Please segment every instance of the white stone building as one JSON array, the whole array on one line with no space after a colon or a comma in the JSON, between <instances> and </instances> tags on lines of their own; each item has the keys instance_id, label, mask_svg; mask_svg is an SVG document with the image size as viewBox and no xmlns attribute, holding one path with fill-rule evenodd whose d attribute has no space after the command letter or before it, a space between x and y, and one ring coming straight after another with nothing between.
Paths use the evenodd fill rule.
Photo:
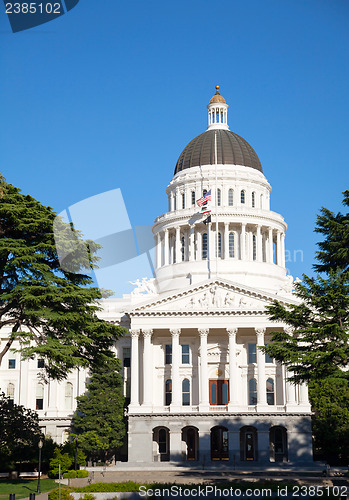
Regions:
<instances>
[{"instance_id":1,"label":"white stone building","mask_svg":"<svg viewBox=\"0 0 349 500\"><path fill-rule=\"evenodd\" d=\"M257 349L270 341L272 331L285 327L281 323L271 322L265 312L265 306L275 299L285 303L295 303L292 294L292 278L286 275L284 241L287 226L282 216L270 210L271 187L264 175L258 156L245 140L228 129L228 106L217 88L208 106L208 129L188 144L177 161L174 176L166 190L169 203L168 212L158 217L153 226L156 248L156 279L139 281L133 293L120 299L109 299L104 302L103 318L126 326L130 333L119 340L116 346L118 356L123 362L125 392L130 401L128 408L128 461L142 465L166 461L190 464L196 461L207 464L222 461L242 466L280 462L291 464L310 464L312 460L311 414L306 385L295 386L287 382L285 368ZM65 383L39 387L36 361L21 363L11 372L7 366L0 368L0 386L14 392L14 400L29 407L37 407L44 428L60 442L64 439L74 405L73 398L85 390L85 374L74 373ZM202 215L196 201L211 190L211 199L201 212L211 210L211 214ZM43 390L44 395L38 409L38 399Z\"/></svg>"}]
</instances>

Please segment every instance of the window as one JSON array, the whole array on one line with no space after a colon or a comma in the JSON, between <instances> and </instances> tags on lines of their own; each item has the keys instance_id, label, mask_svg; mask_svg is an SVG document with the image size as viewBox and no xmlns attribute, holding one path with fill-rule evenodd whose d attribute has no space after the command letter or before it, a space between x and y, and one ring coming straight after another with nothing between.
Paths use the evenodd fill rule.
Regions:
<instances>
[{"instance_id":1,"label":"window","mask_svg":"<svg viewBox=\"0 0 349 500\"><path fill-rule=\"evenodd\" d=\"M203 233L202 236L202 259L207 259L208 255L208 242L207 233Z\"/></svg>"},{"instance_id":2,"label":"window","mask_svg":"<svg viewBox=\"0 0 349 500\"><path fill-rule=\"evenodd\" d=\"M194 207L196 203L196 200L195 191L192 191L191 196L191 202Z\"/></svg>"},{"instance_id":3,"label":"window","mask_svg":"<svg viewBox=\"0 0 349 500\"><path fill-rule=\"evenodd\" d=\"M260 208L263 208L263 194L261 194L260 197Z\"/></svg>"},{"instance_id":4,"label":"window","mask_svg":"<svg viewBox=\"0 0 349 500\"><path fill-rule=\"evenodd\" d=\"M254 234L252 237L252 241L253 249L252 247L253 252L253 256L252 254L253 260L256 260L256 237Z\"/></svg>"},{"instance_id":5,"label":"window","mask_svg":"<svg viewBox=\"0 0 349 500\"><path fill-rule=\"evenodd\" d=\"M13 383L9 383L7 387L7 396L13 403L14 401L14 397L15 387Z\"/></svg>"},{"instance_id":6,"label":"window","mask_svg":"<svg viewBox=\"0 0 349 500\"><path fill-rule=\"evenodd\" d=\"M252 207L255 207L255 192L252 192Z\"/></svg>"},{"instance_id":7,"label":"window","mask_svg":"<svg viewBox=\"0 0 349 500\"><path fill-rule=\"evenodd\" d=\"M248 344L248 363L256 363L257 359L256 352L256 344L254 343L250 343L252 344Z\"/></svg>"},{"instance_id":8,"label":"window","mask_svg":"<svg viewBox=\"0 0 349 500\"><path fill-rule=\"evenodd\" d=\"M165 364L172 364L172 346L171 344L167 344L165 347Z\"/></svg>"},{"instance_id":9,"label":"window","mask_svg":"<svg viewBox=\"0 0 349 500\"><path fill-rule=\"evenodd\" d=\"M174 211L178 210L177 209L177 202L176 195L174 195L173 200Z\"/></svg>"},{"instance_id":10,"label":"window","mask_svg":"<svg viewBox=\"0 0 349 500\"><path fill-rule=\"evenodd\" d=\"M43 408L44 387L40 382L38 385L37 383L36 396L36 410L42 410Z\"/></svg>"},{"instance_id":11,"label":"window","mask_svg":"<svg viewBox=\"0 0 349 500\"><path fill-rule=\"evenodd\" d=\"M269 354L265 353L265 363L274 363L274 360ZM264 345L267 346L267 344Z\"/></svg>"},{"instance_id":12,"label":"window","mask_svg":"<svg viewBox=\"0 0 349 500\"><path fill-rule=\"evenodd\" d=\"M224 405L228 404L229 383L228 380L209 380L210 398L210 405Z\"/></svg>"},{"instance_id":13,"label":"window","mask_svg":"<svg viewBox=\"0 0 349 500\"><path fill-rule=\"evenodd\" d=\"M73 405L73 384L68 382L65 387L65 409L70 410L72 409Z\"/></svg>"},{"instance_id":14,"label":"window","mask_svg":"<svg viewBox=\"0 0 349 500\"><path fill-rule=\"evenodd\" d=\"M181 239L181 251L182 261L186 260L185 259L185 240L184 235Z\"/></svg>"},{"instance_id":15,"label":"window","mask_svg":"<svg viewBox=\"0 0 349 500\"><path fill-rule=\"evenodd\" d=\"M270 405L274 405L275 397L274 385L274 381L272 378L268 378L266 382L266 392L267 404Z\"/></svg>"},{"instance_id":16,"label":"window","mask_svg":"<svg viewBox=\"0 0 349 500\"><path fill-rule=\"evenodd\" d=\"M228 204L229 206L233 206L233 189L229 189L228 194Z\"/></svg>"},{"instance_id":17,"label":"window","mask_svg":"<svg viewBox=\"0 0 349 500\"><path fill-rule=\"evenodd\" d=\"M172 381L171 379L167 379L165 385L165 405L168 406L171 404L172 398Z\"/></svg>"},{"instance_id":18,"label":"window","mask_svg":"<svg viewBox=\"0 0 349 500\"><path fill-rule=\"evenodd\" d=\"M257 403L257 383L255 379L254 378L249 380L249 405L256 405Z\"/></svg>"},{"instance_id":19,"label":"window","mask_svg":"<svg viewBox=\"0 0 349 500\"><path fill-rule=\"evenodd\" d=\"M37 368L44 368L44 359L38 359L37 362Z\"/></svg>"},{"instance_id":20,"label":"window","mask_svg":"<svg viewBox=\"0 0 349 500\"><path fill-rule=\"evenodd\" d=\"M182 383L182 405L185 406L189 406L190 404L190 383L188 379L184 379Z\"/></svg>"},{"instance_id":21,"label":"window","mask_svg":"<svg viewBox=\"0 0 349 500\"><path fill-rule=\"evenodd\" d=\"M221 206L221 190L219 189L217 189L217 206Z\"/></svg>"},{"instance_id":22,"label":"window","mask_svg":"<svg viewBox=\"0 0 349 500\"><path fill-rule=\"evenodd\" d=\"M234 240L234 233L232 232L230 233L229 234L229 256L230 258L234 258L235 257Z\"/></svg>"},{"instance_id":23,"label":"window","mask_svg":"<svg viewBox=\"0 0 349 500\"><path fill-rule=\"evenodd\" d=\"M241 204L245 204L245 190L241 190Z\"/></svg>"},{"instance_id":24,"label":"window","mask_svg":"<svg viewBox=\"0 0 349 500\"><path fill-rule=\"evenodd\" d=\"M160 429L159 432L158 443L159 453L162 454L166 454L167 452L167 433L165 429Z\"/></svg>"},{"instance_id":25,"label":"window","mask_svg":"<svg viewBox=\"0 0 349 500\"><path fill-rule=\"evenodd\" d=\"M187 344L183 344L182 347L182 364L190 364L190 360L189 345Z\"/></svg>"},{"instance_id":26,"label":"window","mask_svg":"<svg viewBox=\"0 0 349 500\"><path fill-rule=\"evenodd\" d=\"M9 359L8 366L9 369L15 369L16 367L16 360L14 359Z\"/></svg>"},{"instance_id":27,"label":"window","mask_svg":"<svg viewBox=\"0 0 349 500\"><path fill-rule=\"evenodd\" d=\"M218 257L221 258L222 254L222 238L221 233L218 233ZM217 234L216 236L216 249L215 251L217 257Z\"/></svg>"},{"instance_id":28,"label":"window","mask_svg":"<svg viewBox=\"0 0 349 500\"><path fill-rule=\"evenodd\" d=\"M124 347L123 350L123 367L128 368L126 367L130 367L131 355L131 349L128 347Z\"/></svg>"},{"instance_id":29,"label":"window","mask_svg":"<svg viewBox=\"0 0 349 500\"><path fill-rule=\"evenodd\" d=\"M182 209L185 209L185 195L186 194L182 193Z\"/></svg>"}]
</instances>

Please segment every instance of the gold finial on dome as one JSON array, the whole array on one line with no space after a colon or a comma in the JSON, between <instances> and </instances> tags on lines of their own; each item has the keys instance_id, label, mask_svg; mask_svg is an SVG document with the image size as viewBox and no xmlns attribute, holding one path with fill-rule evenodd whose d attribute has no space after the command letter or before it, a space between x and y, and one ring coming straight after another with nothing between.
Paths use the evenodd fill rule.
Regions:
<instances>
[{"instance_id":1,"label":"gold finial on dome","mask_svg":"<svg viewBox=\"0 0 349 500\"><path fill-rule=\"evenodd\" d=\"M225 99L224 99L219 92L220 85L216 85L215 88L216 88L216 92L212 98L211 97L210 104L215 103L226 103Z\"/></svg>"}]
</instances>

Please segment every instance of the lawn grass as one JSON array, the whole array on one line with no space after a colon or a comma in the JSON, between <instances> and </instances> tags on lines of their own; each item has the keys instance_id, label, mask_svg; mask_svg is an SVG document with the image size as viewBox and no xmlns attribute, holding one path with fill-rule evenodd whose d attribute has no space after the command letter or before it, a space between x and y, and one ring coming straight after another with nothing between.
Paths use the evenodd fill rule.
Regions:
<instances>
[{"instance_id":1,"label":"lawn grass","mask_svg":"<svg viewBox=\"0 0 349 500\"><path fill-rule=\"evenodd\" d=\"M29 493L36 493L37 489L38 479L28 479L6 480L0 480L0 500L8 499L10 493L16 493L16 499L29 497ZM58 484L52 479L41 479L40 484L40 488L42 493L50 491L58 487Z\"/></svg>"}]
</instances>

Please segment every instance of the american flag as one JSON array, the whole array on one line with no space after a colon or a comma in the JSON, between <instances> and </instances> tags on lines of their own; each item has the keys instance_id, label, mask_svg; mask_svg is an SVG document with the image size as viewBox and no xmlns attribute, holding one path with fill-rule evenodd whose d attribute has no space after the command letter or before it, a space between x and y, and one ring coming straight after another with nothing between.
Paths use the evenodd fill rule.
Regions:
<instances>
[{"instance_id":1,"label":"american flag","mask_svg":"<svg viewBox=\"0 0 349 500\"><path fill-rule=\"evenodd\" d=\"M200 207L209 201L211 201L211 188L207 193L203 195L200 199L196 201L197 205Z\"/></svg>"}]
</instances>

